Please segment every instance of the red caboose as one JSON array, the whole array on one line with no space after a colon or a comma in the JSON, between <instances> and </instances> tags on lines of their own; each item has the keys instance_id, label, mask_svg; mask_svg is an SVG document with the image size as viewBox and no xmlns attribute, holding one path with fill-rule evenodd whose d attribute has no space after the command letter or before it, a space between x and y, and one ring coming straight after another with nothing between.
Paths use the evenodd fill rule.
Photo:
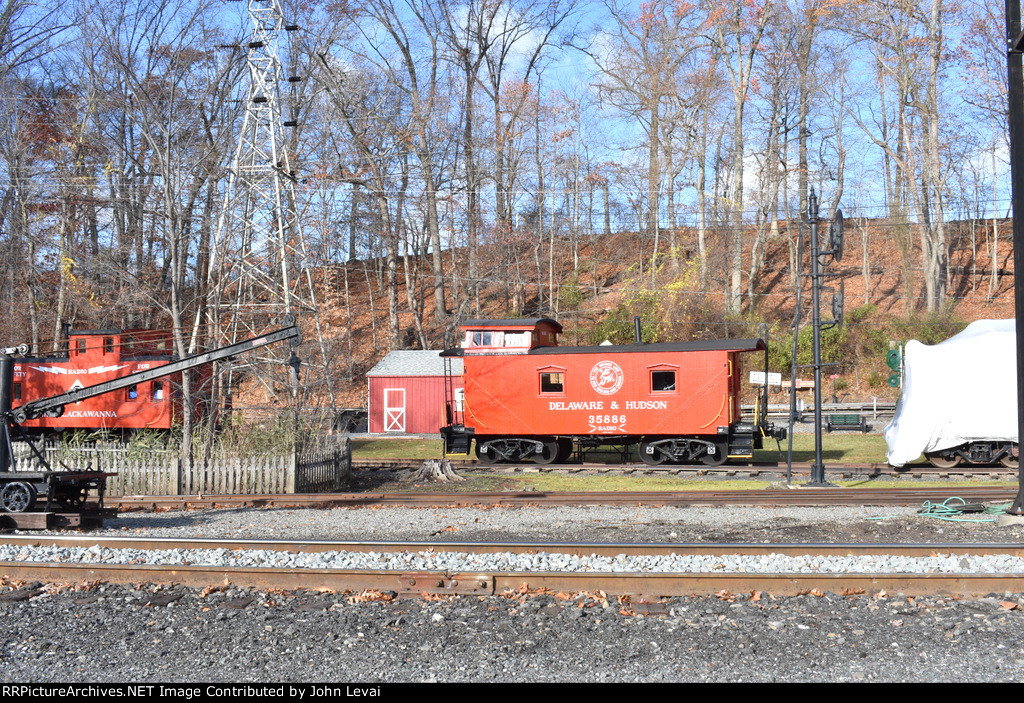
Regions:
<instances>
[{"instance_id":1,"label":"red caboose","mask_svg":"<svg viewBox=\"0 0 1024 703\"><path fill-rule=\"evenodd\" d=\"M72 389L96 384L167 364L173 359L171 334L165 331L134 329L118 330L79 331L69 333L66 356L28 357L19 360L14 367L13 408L34 400L64 393ZM172 393L172 377L153 380L115 392L87 399L67 407L63 415L55 418L47 417L25 421L23 427L34 430L77 429L169 429L181 407L178 393Z\"/></svg>"},{"instance_id":2,"label":"red caboose","mask_svg":"<svg viewBox=\"0 0 1024 703\"><path fill-rule=\"evenodd\" d=\"M443 356L462 356L464 395L451 410L456 421L444 430L448 451L468 450L470 437L476 440L477 456L485 463L531 459L539 463L568 460L575 442L585 446L638 444L641 458L649 464L698 461L716 466L730 457L750 457L766 435L781 437L785 433L766 424L763 409L752 423L740 418L741 358L745 353L767 350L763 339L565 347L556 346L561 324L549 319L510 320L473 320L463 324L464 338L460 349L444 351Z\"/></svg>"}]
</instances>

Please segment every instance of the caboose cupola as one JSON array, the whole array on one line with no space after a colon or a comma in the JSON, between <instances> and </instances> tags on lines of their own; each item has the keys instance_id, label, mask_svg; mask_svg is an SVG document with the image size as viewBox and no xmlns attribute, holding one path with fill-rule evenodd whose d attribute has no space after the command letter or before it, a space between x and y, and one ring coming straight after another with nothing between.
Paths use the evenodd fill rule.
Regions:
<instances>
[{"instance_id":1,"label":"caboose cupola","mask_svg":"<svg viewBox=\"0 0 1024 703\"><path fill-rule=\"evenodd\" d=\"M532 318L513 320L494 320L480 319L467 321L461 325L463 336L461 346L463 355L480 354L524 354L535 348L558 346L557 337L562 331L561 323L549 318Z\"/></svg>"}]
</instances>

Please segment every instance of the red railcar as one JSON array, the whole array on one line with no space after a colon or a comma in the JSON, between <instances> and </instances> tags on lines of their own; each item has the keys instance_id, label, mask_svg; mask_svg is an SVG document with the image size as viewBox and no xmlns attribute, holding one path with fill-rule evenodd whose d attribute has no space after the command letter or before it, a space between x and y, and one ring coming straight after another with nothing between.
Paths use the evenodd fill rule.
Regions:
<instances>
[{"instance_id":1,"label":"red railcar","mask_svg":"<svg viewBox=\"0 0 1024 703\"><path fill-rule=\"evenodd\" d=\"M716 466L731 457L750 457L765 436L783 438L786 431L766 424L763 398L753 421L740 418L742 360L749 352L766 352L765 341L758 339L567 347L556 346L561 326L551 319L471 320L462 326L464 337L461 348L442 352L442 356L462 356L464 395L450 399L449 415L454 421L443 430L447 451L469 451L470 440L475 439L477 456L484 462L533 460L539 463L568 460L575 445L638 445L641 459L650 464L697 461Z\"/></svg>"},{"instance_id":2,"label":"red railcar","mask_svg":"<svg viewBox=\"0 0 1024 703\"><path fill-rule=\"evenodd\" d=\"M15 363L12 407L16 408L24 403L122 377L135 372L158 368L174 360L170 332L142 329L100 330L70 332L65 355L28 357L20 359ZM33 431L68 429L169 429L181 410L179 394L172 392L172 384L180 381L180 374L143 383L119 391L90 398L68 406L60 417L44 417L25 421L22 426Z\"/></svg>"}]
</instances>

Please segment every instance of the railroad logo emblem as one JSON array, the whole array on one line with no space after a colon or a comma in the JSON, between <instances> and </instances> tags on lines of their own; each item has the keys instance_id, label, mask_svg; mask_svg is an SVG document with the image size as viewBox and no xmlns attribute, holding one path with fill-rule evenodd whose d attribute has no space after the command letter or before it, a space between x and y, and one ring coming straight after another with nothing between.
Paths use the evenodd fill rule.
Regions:
<instances>
[{"instance_id":1,"label":"railroad logo emblem","mask_svg":"<svg viewBox=\"0 0 1024 703\"><path fill-rule=\"evenodd\" d=\"M603 395L610 395L615 393L622 387L624 375L621 369L615 362L609 361L599 361L592 369L590 373L590 381L591 385L596 392Z\"/></svg>"}]
</instances>

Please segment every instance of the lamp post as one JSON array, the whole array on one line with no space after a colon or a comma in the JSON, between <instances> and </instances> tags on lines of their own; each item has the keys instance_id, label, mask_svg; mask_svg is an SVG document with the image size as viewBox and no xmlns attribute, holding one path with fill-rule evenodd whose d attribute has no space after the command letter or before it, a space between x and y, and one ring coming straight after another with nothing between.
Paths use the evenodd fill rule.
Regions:
<instances>
[{"instance_id":1,"label":"lamp post","mask_svg":"<svg viewBox=\"0 0 1024 703\"><path fill-rule=\"evenodd\" d=\"M813 353L814 377L814 420L815 458L811 470L811 479L807 486L830 486L834 485L825 480L822 445L821 390L821 323L819 306L823 275L821 263L818 230L819 222L818 199L812 186L808 199L808 219L810 226L811 254Z\"/></svg>"},{"instance_id":2,"label":"lamp post","mask_svg":"<svg viewBox=\"0 0 1024 703\"><path fill-rule=\"evenodd\" d=\"M1006 0L1007 69L1008 73L1008 120L1010 151L1011 188L1014 267L1015 273L1022 271L1024 266L1024 58L1022 54L1024 39L1021 34L1021 15L1020 0ZM1015 276L1015 297L1017 380L1017 409L1018 446L1024 434L1024 387L1021 382L1024 377L1024 329L1021 324L1024 314L1024 286ZM1024 515L1024 473L1018 465L1019 492L1007 513L1019 516Z\"/></svg>"}]
</instances>

